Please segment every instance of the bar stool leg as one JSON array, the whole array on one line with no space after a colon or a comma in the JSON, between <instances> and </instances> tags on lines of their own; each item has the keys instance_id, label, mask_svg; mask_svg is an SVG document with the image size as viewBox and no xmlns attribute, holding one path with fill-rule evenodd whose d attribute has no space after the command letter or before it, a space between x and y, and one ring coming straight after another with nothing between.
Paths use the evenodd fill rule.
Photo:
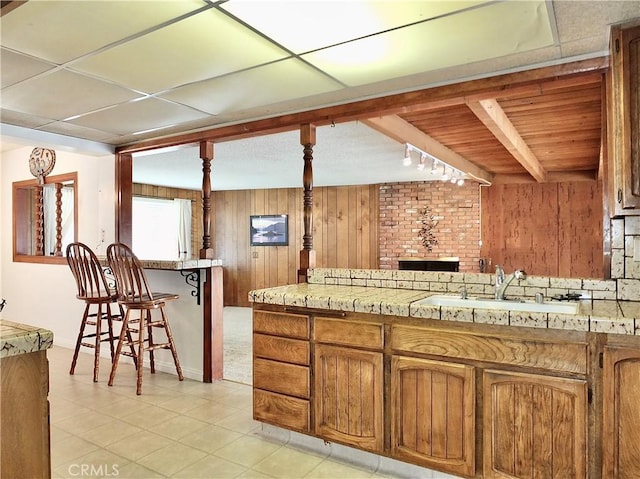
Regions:
<instances>
[{"instance_id":1,"label":"bar stool leg","mask_svg":"<svg viewBox=\"0 0 640 479\"><path fill-rule=\"evenodd\" d=\"M153 340L153 326L151 325L152 317L151 310L146 310L147 314L147 327L148 347L150 354L150 370L152 374L155 374L155 357L154 348L155 344Z\"/></svg>"},{"instance_id":2,"label":"bar stool leg","mask_svg":"<svg viewBox=\"0 0 640 479\"><path fill-rule=\"evenodd\" d=\"M165 314L164 307L161 307L160 309L169 344L169 345L174 361L179 380L181 381L184 379L182 371L175 346L173 336L168 322Z\"/></svg>"},{"instance_id":3,"label":"bar stool leg","mask_svg":"<svg viewBox=\"0 0 640 479\"><path fill-rule=\"evenodd\" d=\"M113 327L113 322L111 310L111 305L107 304L106 307L108 327L111 358L112 363L115 356L114 334Z\"/></svg>"},{"instance_id":4,"label":"bar stool leg","mask_svg":"<svg viewBox=\"0 0 640 479\"><path fill-rule=\"evenodd\" d=\"M94 382L98 382L99 362L99 358L101 341L102 333L101 329L102 323L102 303L98 303L98 309L96 315L96 322L94 359L93 380Z\"/></svg>"},{"instance_id":5,"label":"bar stool leg","mask_svg":"<svg viewBox=\"0 0 640 479\"><path fill-rule=\"evenodd\" d=\"M75 368L79 351L81 344L89 312L90 305L88 303L85 308L76 344L71 366L69 374L73 376Z\"/></svg>"},{"instance_id":6,"label":"bar stool leg","mask_svg":"<svg viewBox=\"0 0 640 479\"><path fill-rule=\"evenodd\" d=\"M138 339L138 350L137 355L138 359L137 370L137 379L136 394L141 396L142 390L142 382L144 350L144 328L147 327L147 317L148 311L144 310L140 310L140 319Z\"/></svg>"},{"instance_id":7,"label":"bar stool leg","mask_svg":"<svg viewBox=\"0 0 640 479\"><path fill-rule=\"evenodd\" d=\"M109 387L113 385L113 384L122 348L123 343L125 336L130 336L128 329L129 314L130 312L128 309L123 319L122 326L113 362L108 382Z\"/></svg>"}]
</instances>

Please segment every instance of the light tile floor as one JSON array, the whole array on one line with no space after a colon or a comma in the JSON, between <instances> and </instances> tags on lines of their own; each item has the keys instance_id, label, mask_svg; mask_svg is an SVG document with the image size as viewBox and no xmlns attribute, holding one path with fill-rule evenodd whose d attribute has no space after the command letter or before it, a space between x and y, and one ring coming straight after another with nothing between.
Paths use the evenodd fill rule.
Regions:
<instances>
[{"instance_id":1,"label":"light tile floor","mask_svg":"<svg viewBox=\"0 0 640 479\"><path fill-rule=\"evenodd\" d=\"M146 371L143 380L143 395L136 396L133 364L124 361L120 364L114 387L107 386L109 362L103 359L99 383L92 382L92 354L81 353L75 375L67 374L72 355L71 350L55 346L47 352L50 363L50 396L52 474L54 478L101 477L134 478L160 478L164 477L221 479L228 478L317 478L344 479L398 477L380 462L379 466L371 467L351 465L327 453L315 452L291 443L285 435L265 434L261 424L252 420L252 395L250 386L228 381L221 381L209 384L187 379L180 383L175 376L159 372L153 375ZM427 470L420 477L440 477Z\"/></svg>"}]
</instances>

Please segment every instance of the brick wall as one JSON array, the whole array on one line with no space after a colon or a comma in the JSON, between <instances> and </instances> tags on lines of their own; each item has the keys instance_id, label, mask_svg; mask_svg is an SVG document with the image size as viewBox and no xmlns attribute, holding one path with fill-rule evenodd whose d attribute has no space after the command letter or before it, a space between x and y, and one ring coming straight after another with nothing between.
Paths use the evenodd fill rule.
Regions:
<instances>
[{"instance_id":1,"label":"brick wall","mask_svg":"<svg viewBox=\"0 0 640 479\"><path fill-rule=\"evenodd\" d=\"M478 272L478 262L480 255L480 188L477 183L467 182L461 186L449 183L437 182L413 182L411 183L392 183L380 185L380 221L379 244L381 269L398 269L398 258L411 257L433 259L445 256L456 256L460 258L460 272ZM429 253L423 245L418 235L421 225L419 211L426 207L430 207L438 222L434 230L438 245Z\"/></svg>"}]
</instances>

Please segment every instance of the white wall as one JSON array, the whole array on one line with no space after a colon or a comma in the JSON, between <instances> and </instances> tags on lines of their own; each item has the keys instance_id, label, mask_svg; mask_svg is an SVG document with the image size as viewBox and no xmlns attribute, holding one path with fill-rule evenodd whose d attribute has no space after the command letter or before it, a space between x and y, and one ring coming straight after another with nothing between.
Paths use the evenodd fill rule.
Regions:
<instances>
[{"instance_id":1,"label":"white wall","mask_svg":"<svg viewBox=\"0 0 640 479\"><path fill-rule=\"evenodd\" d=\"M8 300L0 318L50 329L54 334L54 345L74 348L84 304L75 298L76 290L75 283L67 265L56 265L12 262L12 182L33 178L29 170L28 161L33 145L3 153L0 162L0 222L2 233L0 237L0 294ZM114 240L115 230L114 155L102 156L84 155L56 150L56 164L52 175L78 171L78 240L87 244L100 256L106 255L106 246ZM202 370L202 309L190 295L191 288L187 286L179 272L149 272L149 280L154 290L180 293L182 298L167 308L176 341L179 356L186 376L201 380ZM170 356L158 354L157 369L173 372ZM101 381L107 379L109 369L103 366L101 373ZM101 230L105 230L105 243L100 242ZM107 348L103 348L103 354L108 355Z\"/></svg>"}]
</instances>

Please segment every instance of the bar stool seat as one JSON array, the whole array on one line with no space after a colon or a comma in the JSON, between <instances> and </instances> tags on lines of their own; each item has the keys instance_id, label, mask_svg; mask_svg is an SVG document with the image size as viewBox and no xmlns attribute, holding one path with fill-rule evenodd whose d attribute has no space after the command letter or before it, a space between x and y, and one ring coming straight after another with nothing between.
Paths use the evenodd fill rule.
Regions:
<instances>
[{"instance_id":1,"label":"bar stool seat","mask_svg":"<svg viewBox=\"0 0 640 479\"><path fill-rule=\"evenodd\" d=\"M100 263L94 252L85 244L77 242L68 245L66 249L66 256L67 262L76 281L77 291L76 297L85 303L85 307L70 369L70 375L74 374L80 347L86 347L94 350L94 360L93 381L97 383L99 372L100 347L102 342L109 342L112 361L115 355L114 341L118 338L114 333L113 321L123 321L124 313L123 308L117 304L117 293L115 288L110 287ZM118 311L114 313L111 309L114 305L118 307Z\"/></svg>"},{"instance_id":2,"label":"bar stool seat","mask_svg":"<svg viewBox=\"0 0 640 479\"><path fill-rule=\"evenodd\" d=\"M155 372L155 364L154 351L160 349L167 349L171 351L179 380L183 381L183 375L175 346L173 337L165 311L165 302L180 298L178 294L152 292L150 288L143 268L139 260L129 247L121 243L115 243L108 246L107 251L107 261L116 279L118 303L126 309L123 322L123 326L113 362L108 384L112 386L114 381L120 355L129 353L122 351L122 346L127 345L136 350L137 362L137 383L136 394L140 395L142 391L143 362L144 352L149 352L151 374ZM153 333L154 329L164 331L165 340L161 342L155 342ZM160 311L160 317L152 320L152 311ZM133 311L139 311L138 317L132 317Z\"/></svg>"}]
</instances>

